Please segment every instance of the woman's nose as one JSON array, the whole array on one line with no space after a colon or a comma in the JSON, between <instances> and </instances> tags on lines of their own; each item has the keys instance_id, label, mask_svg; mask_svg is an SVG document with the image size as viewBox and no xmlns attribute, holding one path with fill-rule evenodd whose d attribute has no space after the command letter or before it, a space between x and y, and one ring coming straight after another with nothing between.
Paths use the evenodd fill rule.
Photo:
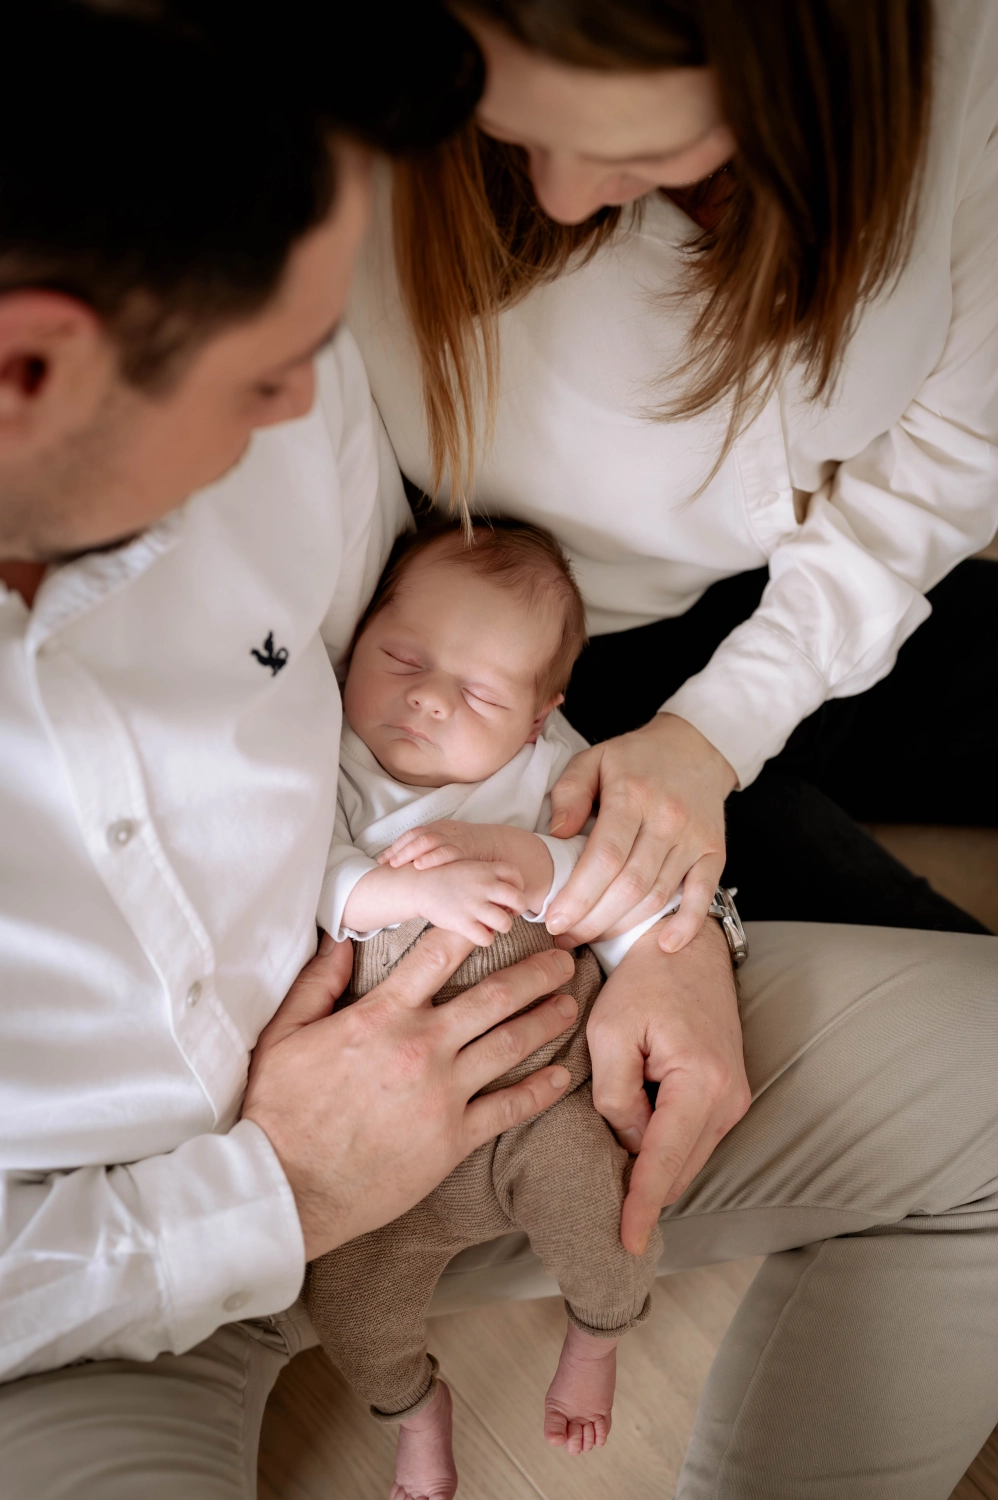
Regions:
<instances>
[{"instance_id":1,"label":"woman's nose","mask_svg":"<svg viewBox=\"0 0 998 1500\"><path fill-rule=\"evenodd\" d=\"M582 223L601 207L604 201L599 190L606 176L605 168L597 168L569 153L554 152L535 148L529 153L530 173L538 203L552 219L565 224Z\"/></svg>"}]
</instances>

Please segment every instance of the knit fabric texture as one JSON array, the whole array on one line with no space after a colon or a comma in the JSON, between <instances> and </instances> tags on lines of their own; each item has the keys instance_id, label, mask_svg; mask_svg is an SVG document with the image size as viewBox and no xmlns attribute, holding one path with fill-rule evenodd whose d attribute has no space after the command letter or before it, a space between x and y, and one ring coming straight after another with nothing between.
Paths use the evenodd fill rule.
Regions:
<instances>
[{"instance_id":1,"label":"knit fabric texture","mask_svg":"<svg viewBox=\"0 0 998 1500\"><path fill-rule=\"evenodd\" d=\"M579 948L574 977L563 987L580 1005L572 1027L492 1083L488 1091L503 1087L550 1063L561 1063L571 1072L569 1091L554 1107L480 1147L412 1210L380 1229L354 1239L311 1264L306 1273L304 1297L312 1322L329 1356L380 1420L399 1422L420 1410L434 1397L435 1365L426 1348L426 1311L440 1274L458 1251L517 1229L526 1231L540 1260L561 1286L570 1320L590 1334L614 1339L646 1318L661 1247L657 1229L643 1257L630 1256L620 1241L619 1221L633 1163L593 1104L586 1023L602 983L602 972L588 948ZM434 999L443 1004L495 971L554 945L543 925L516 919L509 934L497 933L491 946L474 950ZM357 944L349 999L357 999L385 978L417 942L428 924L416 920Z\"/></svg>"}]
</instances>

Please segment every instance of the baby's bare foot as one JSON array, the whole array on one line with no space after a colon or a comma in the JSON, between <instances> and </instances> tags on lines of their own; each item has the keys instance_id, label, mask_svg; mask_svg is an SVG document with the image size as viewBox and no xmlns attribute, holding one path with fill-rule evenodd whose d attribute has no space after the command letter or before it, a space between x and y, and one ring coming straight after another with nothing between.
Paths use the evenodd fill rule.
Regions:
<instances>
[{"instance_id":1,"label":"baby's bare foot","mask_svg":"<svg viewBox=\"0 0 998 1500\"><path fill-rule=\"evenodd\" d=\"M390 1500L453 1500L457 1487L457 1476L452 1447L452 1403L449 1388L441 1380L434 1400L418 1414L400 1424L397 1448L395 1478L390 1494Z\"/></svg>"},{"instance_id":2,"label":"baby's bare foot","mask_svg":"<svg viewBox=\"0 0 998 1500\"><path fill-rule=\"evenodd\" d=\"M604 1445L609 1434L616 1375L616 1351L618 1340L595 1338L569 1323L556 1374L545 1398L544 1436L551 1446L563 1446L569 1454L576 1455Z\"/></svg>"}]
</instances>

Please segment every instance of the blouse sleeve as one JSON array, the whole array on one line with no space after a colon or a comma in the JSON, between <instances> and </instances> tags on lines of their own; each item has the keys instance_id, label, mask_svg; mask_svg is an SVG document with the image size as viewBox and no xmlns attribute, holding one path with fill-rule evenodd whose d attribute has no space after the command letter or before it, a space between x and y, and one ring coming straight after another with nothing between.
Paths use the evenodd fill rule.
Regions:
<instances>
[{"instance_id":1,"label":"blouse sleeve","mask_svg":"<svg viewBox=\"0 0 998 1500\"><path fill-rule=\"evenodd\" d=\"M831 479L812 497L805 521L770 557L770 580L756 613L726 638L703 671L687 681L662 707L690 721L729 760L744 787L757 776L765 761L780 750L796 725L828 699L861 693L891 672L900 646L932 611L924 595L958 563L987 545L998 527L998 130L993 131L954 215L951 256L952 315L941 359L895 425L855 457L840 464Z\"/></svg>"}]
</instances>

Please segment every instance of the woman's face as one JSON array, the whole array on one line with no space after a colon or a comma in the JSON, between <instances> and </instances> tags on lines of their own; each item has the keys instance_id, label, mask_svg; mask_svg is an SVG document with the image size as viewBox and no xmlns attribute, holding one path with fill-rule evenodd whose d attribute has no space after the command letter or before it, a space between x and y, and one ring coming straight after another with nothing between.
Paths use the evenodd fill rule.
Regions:
<instances>
[{"instance_id":1,"label":"woman's face","mask_svg":"<svg viewBox=\"0 0 998 1500\"><path fill-rule=\"evenodd\" d=\"M523 147L528 153L532 180L539 203L551 218L564 223L580 223L604 205L623 205L657 188L681 187L699 181L721 167L734 154L735 140L722 115L715 75L709 68L677 68L652 71L608 72L575 67L527 49L500 29L458 8L458 14L481 46L487 69L487 83L476 117L481 129L497 139Z\"/></svg>"}]
</instances>

